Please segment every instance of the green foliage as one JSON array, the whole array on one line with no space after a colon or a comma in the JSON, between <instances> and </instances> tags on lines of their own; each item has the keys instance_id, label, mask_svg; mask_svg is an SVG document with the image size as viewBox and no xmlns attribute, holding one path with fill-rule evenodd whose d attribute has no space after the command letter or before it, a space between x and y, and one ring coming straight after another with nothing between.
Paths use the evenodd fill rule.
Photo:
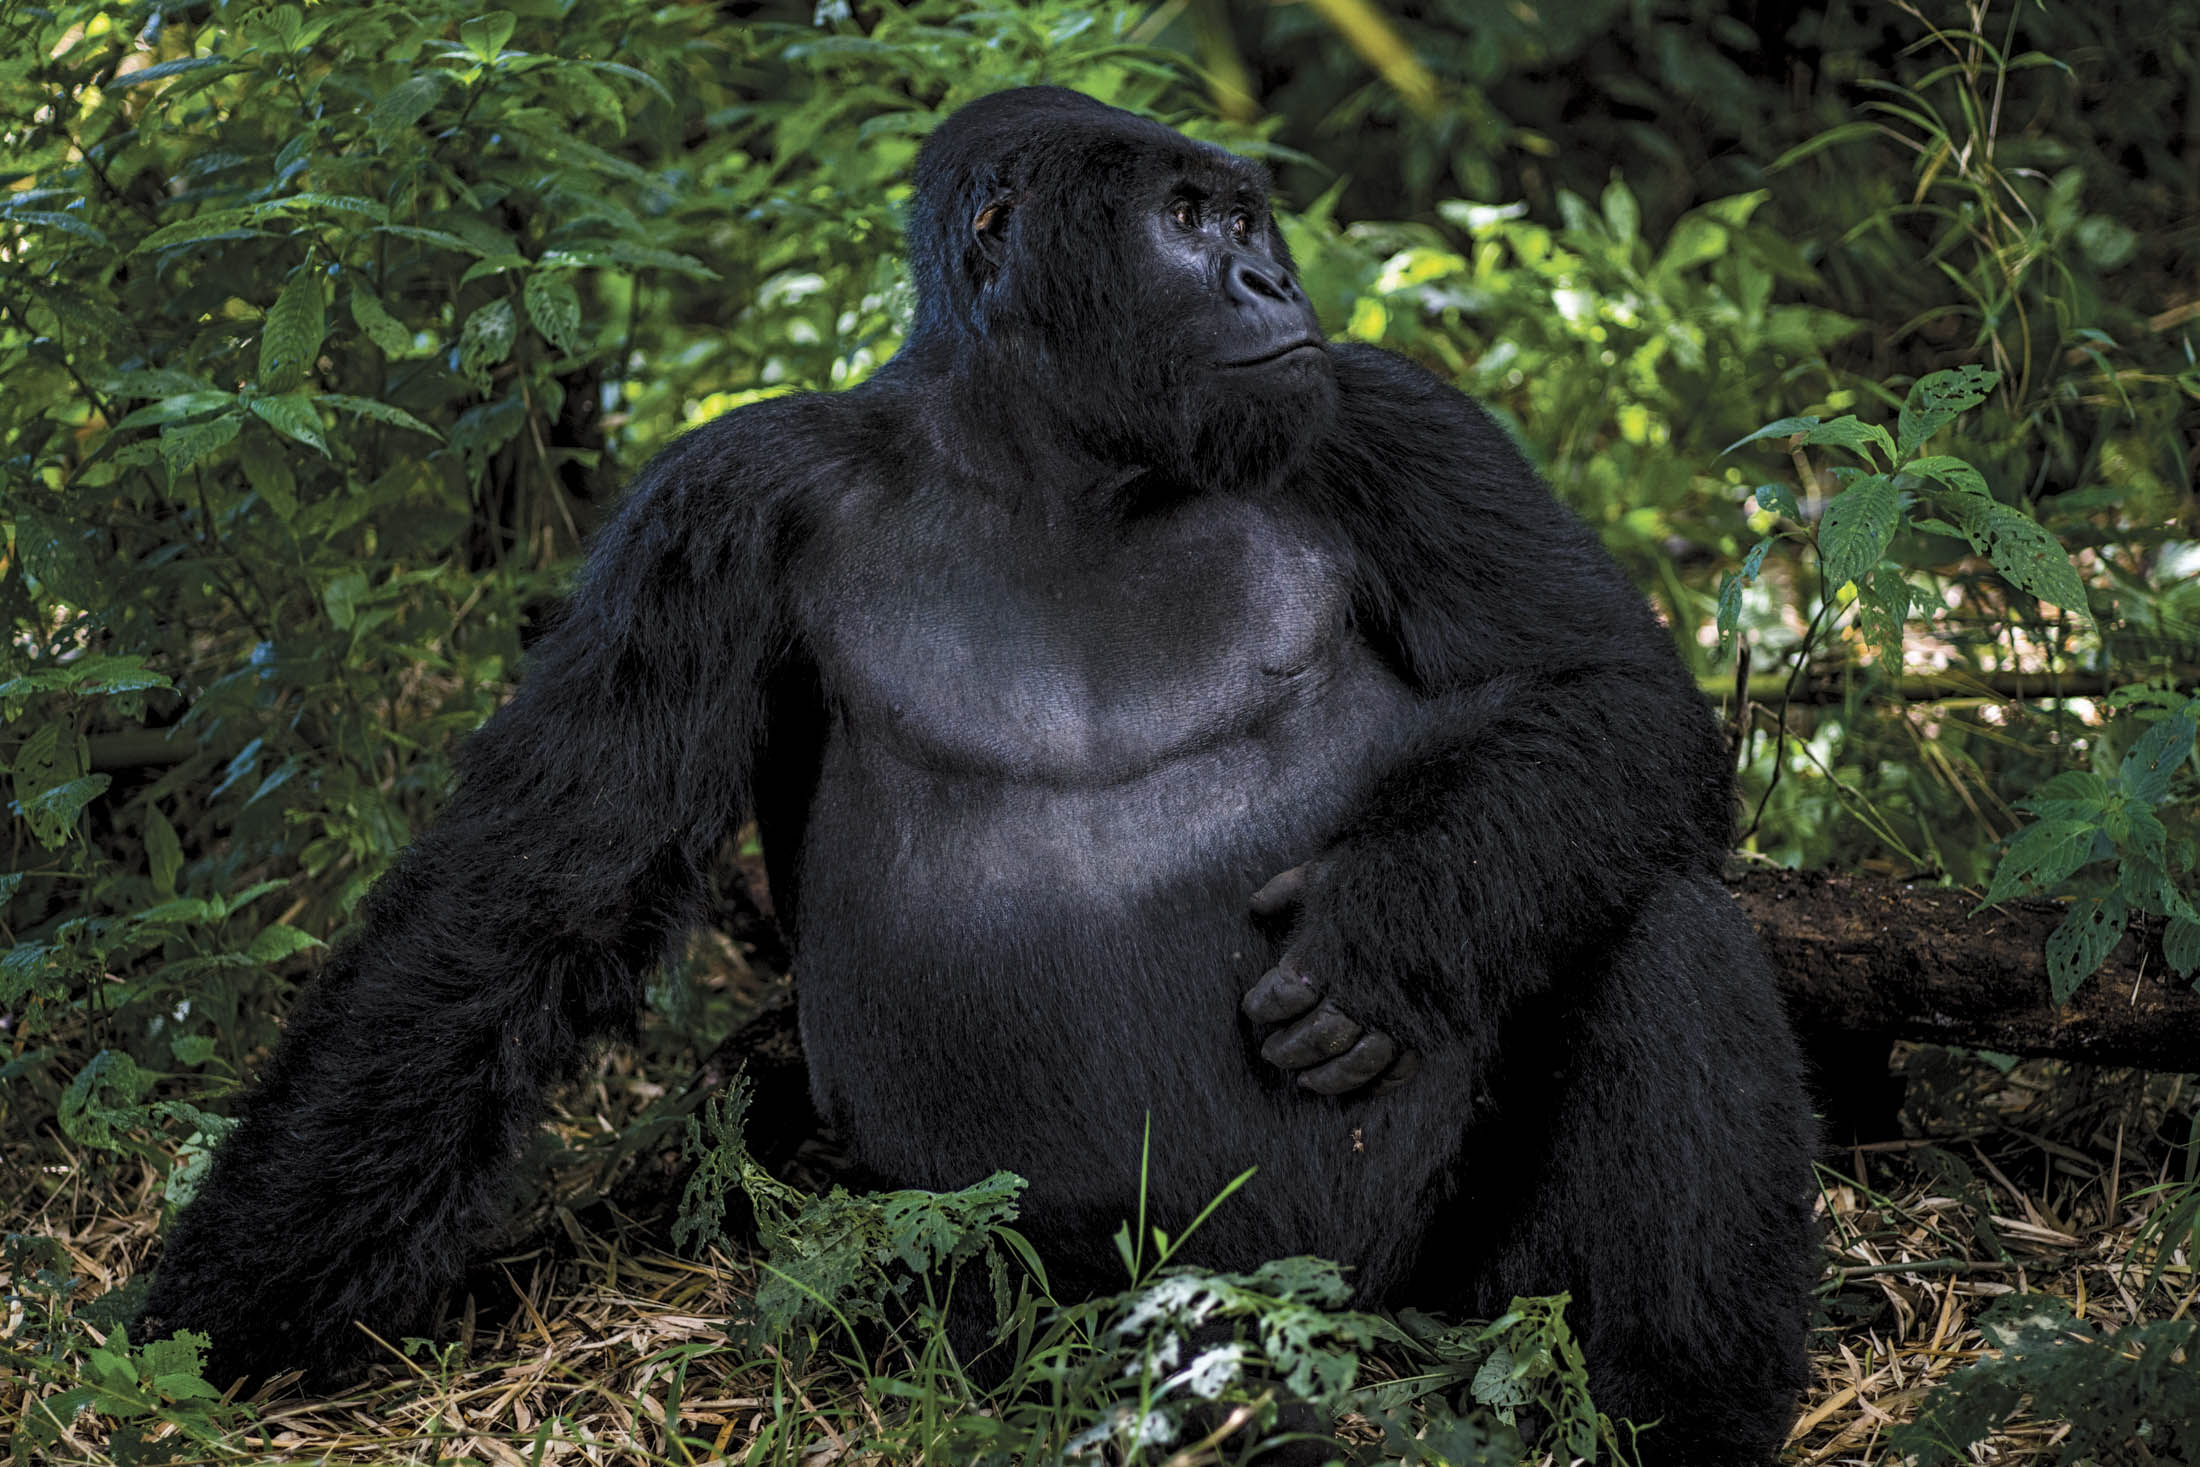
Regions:
<instances>
[{"instance_id":1,"label":"green foliage","mask_svg":"<svg viewBox=\"0 0 2200 1467\"><path fill-rule=\"evenodd\" d=\"M24 1411L8 1443L9 1460L18 1464L50 1460L73 1442L68 1434L87 1415L98 1418L106 1432L106 1455L121 1467L194 1459L230 1436L244 1412L222 1402L220 1389L203 1379L204 1337L188 1332L136 1347L118 1324L100 1341L68 1314L65 1302L76 1286L64 1249L50 1240L9 1233L0 1243L0 1258L11 1284L5 1301L16 1315L0 1355L32 1385L62 1385L51 1394L24 1393Z\"/></svg>"},{"instance_id":2,"label":"green foliage","mask_svg":"<svg viewBox=\"0 0 2200 1467\"><path fill-rule=\"evenodd\" d=\"M2056 775L2018 805L2038 817L2009 842L1981 905L2052 891L2098 863L2114 862L2114 876L2093 881L2050 937L2046 954L2055 1001L2065 1003L2080 983L2105 961L2135 912L2166 919L2163 948L2172 969L2183 976L2200 970L2200 913L2186 889L2200 860L2193 837L2172 837L2164 818L2173 802L2189 809L2200 786L2200 753L2194 745L2200 730L2200 698L2169 711L2157 709L2111 773L2075 770Z\"/></svg>"},{"instance_id":3,"label":"green foliage","mask_svg":"<svg viewBox=\"0 0 2200 1467\"><path fill-rule=\"evenodd\" d=\"M2002 1425L2021 1417L2060 1424L2048 1460L2058 1464L2186 1460L2200 1414L2200 1320L2154 1320L2109 1333L2074 1318L2067 1302L2050 1296L2019 1294L1995 1301L1980 1322L1999 1353L1962 1368L1929 1397L1915 1419L1895 1428L1889 1442L1895 1452L1913 1455L1919 1467L1969 1463L1969 1450Z\"/></svg>"}]
</instances>

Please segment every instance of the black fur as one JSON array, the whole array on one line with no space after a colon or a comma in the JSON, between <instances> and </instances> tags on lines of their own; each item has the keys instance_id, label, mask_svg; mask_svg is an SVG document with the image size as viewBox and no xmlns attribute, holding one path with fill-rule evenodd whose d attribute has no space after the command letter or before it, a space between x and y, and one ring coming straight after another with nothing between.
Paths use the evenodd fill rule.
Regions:
<instances>
[{"instance_id":1,"label":"black fur","mask_svg":"<svg viewBox=\"0 0 2200 1467\"><path fill-rule=\"evenodd\" d=\"M703 866L729 823L754 810L797 959L815 1098L873 1172L908 1186L955 1187L1007 1166L1031 1180L1025 1225L1070 1287L1114 1284L1109 1234L1135 1208L1142 1129L1153 1118L1149 1216L1178 1228L1244 1166L1259 1174L1196 1235L1195 1253L1225 1267L1306 1251L1350 1264L1364 1297L1488 1314L1517 1294L1570 1290L1602 1407L1650 1421L1649 1458L1700 1467L1770 1461L1804 1382L1811 1132L1792 1042L1752 935L1717 883L1731 799L1722 740L1650 611L1475 403L1400 359L1359 345L1289 346L1312 326L1253 165L1072 93L1042 88L988 97L944 122L919 160L910 249L920 308L904 352L857 390L760 402L688 435L645 472L513 701L468 745L452 806L373 893L359 928L313 987L200 1197L179 1218L147 1311L154 1324L210 1330L223 1368L333 1367L357 1352L356 1318L386 1334L421 1328L484 1230L547 1087L634 1017L644 977L697 919ZM1250 894L1295 867L1288 924L1252 913ZM1289 1043L1239 1012L1257 983L1256 1013L1285 1013ZM1290 1020L1321 996L1321 1028Z\"/></svg>"}]
</instances>

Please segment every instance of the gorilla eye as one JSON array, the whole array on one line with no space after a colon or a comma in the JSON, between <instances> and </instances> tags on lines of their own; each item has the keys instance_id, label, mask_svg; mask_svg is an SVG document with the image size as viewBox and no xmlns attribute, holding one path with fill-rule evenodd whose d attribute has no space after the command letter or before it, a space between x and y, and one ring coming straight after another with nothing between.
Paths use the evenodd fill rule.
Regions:
<instances>
[{"instance_id":1,"label":"gorilla eye","mask_svg":"<svg viewBox=\"0 0 2200 1467\"><path fill-rule=\"evenodd\" d=\"M1248 241L1252 231L1250 216L1242 211L1232 216L1229 227L1232 237L1240 243Z\"/></svg>"},{"instance_id":2,"label":"gorilla eye","mask_svg":"<svg viewBox=\"0 0 2200 1467\"><path fill-rule=\"evenodd\" d=\"M1190 200L1179 199L1170 207L1170 216L1178 225L1187 229L1196 227L1198 223L1198 209Z\"/></svg>"}]
</instances>

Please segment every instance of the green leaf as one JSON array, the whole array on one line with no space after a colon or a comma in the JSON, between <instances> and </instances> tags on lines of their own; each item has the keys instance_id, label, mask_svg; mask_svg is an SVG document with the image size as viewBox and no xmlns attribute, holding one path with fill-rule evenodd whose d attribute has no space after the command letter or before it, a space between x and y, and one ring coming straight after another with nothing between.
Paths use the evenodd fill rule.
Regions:
<instances>
[{"instance_id":1,"label":"green leaf","mask_svg":"<svg viewBox=\"0 0 2200 1467\"><path fill-rule=\"evenodd\" d=\"M370 115L369 130L376 134L387 135L416 125L440 100L447 84L443 73L431 71L412 76L378 99Z\"/></svg>"},{"instance_id":2,"label":"green leaf","mask_svg":"<svg viewBox=\"0 0 2200 1467\"><path fill-rule=\"evenodd\" d=\"M2189 975L2200 969L2200 922L2180 917L2169 922L2163 938L2164 955L2170 967L2181 976Z\"/></svg>"},{"instance_id":3,"label":"green leaf","mask_svg":"<svg viewBox=\"0 0 2200 1467\"><path fill-rule=\"evenodd\" d=\"M245 437L237 452L237 458L248 482L279 519L287 523L294 519L298 510L297 485L286 455L277 443L263 433L255 432Z\"/></svg>"},{"instance_id":4,"label":"green leaf","mask_svg":"<svg viewBox=\"0 0 2200 1467\"><path fill-rule=\"evenodd\" d=\"M1935 372L1919 379L1913 386L1898 417L1899 457L1907 459L1930 437L1957 416L1984 401L2000 379L2000 373L1972 364L1960 368Z\"/></svg>"},{"instance_id":5,"label":"green leaf","mask_svg":"<svg viewBox=\"0 0 2200 1467\"><path fill-rule=\"evenodd\" d=\"M2070 819L2096 823L2104 819L2113 791L2108 781L2099 774L2084 769L2059 772L2030 795L2015 802L2017 807L2043 818Z\"/></svg>"},{"instance_id":6,"label":"green leaf","mask_svg":"<svg viewBox=\"0 0 2200 1467\"><path fill-rule=\"evenodd\" d=\"M1757 487L1754 493L1755 501L1761 509L1778 513L1793 521L1800 523L1803 517L1800 505L1792 489L1785 484L1769 483Z\"/></svg>"},{"instance_id":7,"label":"green leaf","mask_svg":"<svg viewBox=\"0 0 2200 1467\"><path fill-rule=\"evenodd\" d=\"M322 945L318 940L301 930L278 923L262 929L254 938L245 951L244 955L261 964L273 964L302 951Z\"/></svg>"},{"instance_id":8,"label":"green leaf","mask_svg":"<svg viewBox=\"0 0 2200 1467\"><path fill-rule=\"evenodd\" d=\"M2083 898L2077 901L2047 941L2046 952L2052 997L2057 1005L2066 1004L2084 979L2098 970L2127 929L2128 913L2122 896L2112 893L2106 896Z\"/></svg>"},{"instance_id":9,"label":"green leaf","mask_svg":"<svg viewBox=\"0 0 2200 1467\"><path fill-rule=\"evenodd\" d=\"M234 208L212 211L156 229L141 240L132 251L132 255L211 239L264 235L270 232L253 226L257 216L252 209Z\"/></svg>"},{"instance_id":10,"label":"green leaf","mask_svg":"<svg viewBox=\"0 0 2200 1467\"><path fill-rule=\"evenodd\" d=\"M1872 450L1884 451L1891 463L1895 453L1895 442L1884 428L1876 424L1868 424L1851 415L1814 426L1805 434L1804 443L1812 445L1842 447L1854 453L1877 469L1879 463Z\"/></svg>"},{"instance_id":11,"label":"green leaf","mask_svg":"<svg viewBox=\"0 0 2200 1467\"><path fill-rule=\"evenodd\" d=\"M294 272L266 316L262 329L259 359L259 387L268 393L282 394L297 388L317 357L325 337L325 314L320 273L308 266Z\"/></svg>"},{"instance_id":12,"label":"green leaf","mask_svg":"<svg viewBox=\"0 0 2200 1467\"><path fill-rule=\"evenodd\" d=\"M309 394L294 391L288 394L253 398L250 403L251 412L276 431L305 444L327 457L329 451L323 434L322 425Z\"/></svg>"},{"instance_id":13,"label":"green leaf","mask_svg":"<svg viewBox=\"0 0 2200 1467\"><path fill-rule=\"evenodd\" d=\"M355 323L376 348L391 358L402 357L412 346L412 333L388 313L376 296L356 281L349 292L350 312Z\"/></svg>"},{"instance_id":14,"label":"green leaf","mask_svg":"<svg viewBox=\"0 0 2200 1467\"><path fill-rule=\"evenodd\" d=\"M1890 567L1873 570L1862 585L1858 615L1863 633L1881 659L1898 666L1902 655L1903 635L1912 607L1912 591L1898 571Z\"/></svg>"},{"instance_id":15,"label":"green leaf","mask_svg":"<svg viewBox=\"0 0 2200 1467\"><path fill-rule=\"evenodd\" d=\"M2026 513L1989 498L1967 495L1944 502L1977 551L1988 555L2003 579L2030 595L2091 619L2081 579L2057 540Z\"/></svg>"},{"instance_id":16,"label":"green leaf","mask_svg":"<svg viewBox=\"0 0 2200 1467\"><path fill-rule=\"evenodd\" d=\"M235 63L226 56L195 56L172 60L120 75L107 84L108 89L113 90L140 85L177 75L208 70L226 71L235 67Z\"/></svg>"},{"instance_id":17,"label":"green leaf","mask_svg":"<svg viewBox=\"0 0 2200 1467\"><path fill-rule=\"evenodd\" d=\"M1830 590L1852 581L1859 582L1879 562L1899 523L1901 497L1891 481L1881 475L1859 476L1830 501L1817 534L1824 578Z\"/></svg>"},{"instance_id":18,"label":"green leaf","mask_svg":"<svg viewBox=\"0 0 2200 1467\"><path fill-rule=\"evenodd\" d=\"M1979 909L2004 900L2043 893L2061 882L2089 861L2099 827L2091 821L2047 819L2026 827L2011 840Z\"/></svg>"},{"instance_id":19,"label":"green leaf","mask_svg":"<svg viewBox=\"0 0 2200 1467\"><path fill-rule=\"evenodd\" d=\"M2173 776L2178 766L2191 754L2199 727L2194 714L2200 709L2200 701L2194 701L2174 715L2155 722L2136 741L2119 768L2119 783L2131 797L2157 807L2169 798Z\"/></svg>"},{"instance_id":20,"label":"green leaf","mask_svg":"<svg viewBox=\"0 0 2200 1467\"><path fill-rule=\"evenodd\" d=\"M484 305L471 313L462 329L459 347L460 369L473 380L478 390L487 393L491 381L491 369L507 359L516 337L516 321L512 301L501 297Z\"/></svg>"},{"instance_id":21,"label":"green leaf","mask_svg":"<svg viewBox=\"0 0 2200 1467\"><path fill-rule=\"evenodd\" d=\"M441 248L479 257L491 253L483 247L447 231L408 225L387 224L375 226L375 232L434 245Z\"/></svg>"},{"instance_id":22,"label":"green leaf","mask_svg":"<svg viewBox=\"0 0 2200 1467\"><path fill-rule=\"evenodd\" d=\"M1606 187L1601 198L1601 206L1604 219L1615 238L1623 244L1631 244L1639 234L1640 210L1636 199L1623 182L1615 177Z\"/></svg>"},{"instance_id":23,"label":"green leaf","mask_svg":"<svg viewBox=\"0 0 2200 1467\"><path fill-rule=\"evenodd\" d=\"M1902 465L1902 473L1932 480L1955 491L1990 497L1990 491L1982 473L1965 460L1945 455L1938 455L1914 459Z\"/></svg>"},{"instance_id":24,"label":"green leaf","mask_svg":"<svg viewBox=\"0 0 2200 1467\"><path fill-rule=\"evenodd\" d=\"M134 410L115 425L115 431L119 432L169 423L225 407L237 398L231 392L209 389L179 393Z\"/></svg>"},{"instance_id":25,"label":"green leaf","mask_svg":"<svg viewBox=\"0 0 2200 1467\"><path fill-rule=\"evenodd\" d=\"M573 286L562 274L538 271L528 276L523 287L523 299L529 316L538 331L561 355L573 353L579 341L581 316L578 298Z\"/></svg>"},{"instance_id":26,"label":"green leaf","mask_svg":"<svg viewBox=\"0 0 2200 1467\"><path fill-rule=\"evenodd\" d=\"M149 805L146 819L145 838L150 872L156 892L165 898L176 895L176 878L184 863L183 851L176 832L158 805Z\"/></svg>"},{"instance_id":27,"label":"green leaf","mask_svg":"<svg viewBox=\"0 0 2200 1467\"><path fill-rule=\"evenodd\" d=\"M477 59L486 64L494 61L512 35L516 25L515 17L508 11L493 10L462 22L459 28L460 41Z\"/></svg>"},{"instance_id":28,"label":"green leaf","mask_svg":"<svg viewBox=\"0 0 2200 1467\"><path fill-rule=\"evenodd\" d=\"M441 436L436 430L402 409L375 399L335 393L323 393L316 399L318 403L341 410L351 412L375 421L417 432L440 440Z\"/></svg>"},{"instance_id":29,"label":"green leaf","mask_svg":"<svg viewBox=\"0 0 2200 1467\"><path fill-rule=\"evenodd\" d=\"M1787 437L1807 432L1819 425L1819 419L1814 416L1781 418L1737 440L1721 451L1721 456L1731 453L1736 449L1752 442L1773 437Z\"/></svg>"},{"instance_id":30,"label":"green leaf","mask_svg":"<svg viewBox=\"0 0 2200 1467\"><path fill-rule=\"evenodd\" d=\"M203 458L225 446L237 437L243 421L243 413L231 411L205 422L171 425L163 430L160 441L161 455L171 477L179 476Z\"/></svg>"}]
</instances>

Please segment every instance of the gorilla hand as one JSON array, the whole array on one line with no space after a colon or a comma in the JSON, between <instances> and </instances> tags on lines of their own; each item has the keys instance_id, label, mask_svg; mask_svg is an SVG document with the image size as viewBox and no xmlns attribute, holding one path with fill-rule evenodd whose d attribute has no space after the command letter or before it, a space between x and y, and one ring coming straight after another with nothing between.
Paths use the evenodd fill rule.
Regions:
<instances>
[{"instance_id":1,"label":"gorilla hand","mask_svg":"<svg viewBox=\"0 0 2200 1467\"><path fill-rule=\"evenodd\" d=\"M1324 976L1308 971L1307 959L1313 946L1306 938L1303 911L1311 888L1318 891L1324 863L1311 861L1278 874L1250 898L1255 916L1274 919L1300 912L1299 929L1278 963L1249 990L1241 1004L1242 1012L1259 1025L1278 1025L1262 1045L1262 1058L1295 1074L1300 1087L1322 1094L1343 1095L1377 1082L1378 1093L1402 1085L1419 1067L1419 1055L1401 1048L1391 1036L1357 1021L1325 993Z\"/></svg>"}]
</instances>

